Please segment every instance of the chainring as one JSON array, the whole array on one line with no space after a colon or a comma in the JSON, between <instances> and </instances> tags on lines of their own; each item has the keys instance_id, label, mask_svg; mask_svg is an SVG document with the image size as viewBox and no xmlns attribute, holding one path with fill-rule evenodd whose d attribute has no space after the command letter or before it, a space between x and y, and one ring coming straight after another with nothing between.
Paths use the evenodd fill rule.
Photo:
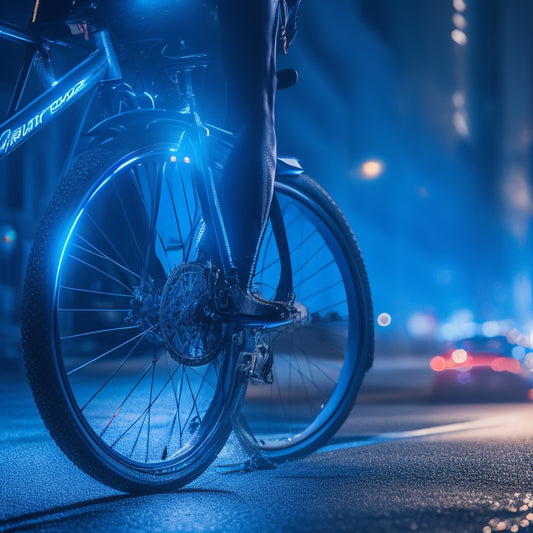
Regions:
<instances>
[{"instance_id":1,"label":"chainring","mask_svg":"<svg viewBox=\"0 0 533 533\"><path fill-rule=\"evenodd\" d=\"M205 307L209 301L209 269L198 264L193 263L178 266L169 275L162 293L160 307L160 323L162 337L172 358L181 363L188 366L198 366L207 364L217 357L222 348L227 336L227 326L219 321L211 319L209 311Z\"/></svg>"}]
</instances>

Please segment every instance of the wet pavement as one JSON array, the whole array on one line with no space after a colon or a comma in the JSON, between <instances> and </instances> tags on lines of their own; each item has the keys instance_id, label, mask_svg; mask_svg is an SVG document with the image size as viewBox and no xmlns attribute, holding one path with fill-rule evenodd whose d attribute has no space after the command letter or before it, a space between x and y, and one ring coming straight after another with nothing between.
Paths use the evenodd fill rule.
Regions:
<instances>
[{"instance_id":1,"label":"wet pavement","mask_svg":"<svg viewBox=\"0 0 533 533\"><path fill-rule=\"evenodd\" d=\"M212 467L191 485L174 493L145 496L125 495L104 487L81 472L66 459L49 437L36 411L26 382L20 374L7 371L0 379L0 531L248 531L469 532L488 533L492 531L531 532L533 524L533 405L520 403L498 404L442 405L429 403L420 397L375 401L380 395L368 385L350 418L329 447L307 458L284 465L275 470L225 474L223 466L241 461L245 456L233 436Z\"/></svg>"}]
</instances>

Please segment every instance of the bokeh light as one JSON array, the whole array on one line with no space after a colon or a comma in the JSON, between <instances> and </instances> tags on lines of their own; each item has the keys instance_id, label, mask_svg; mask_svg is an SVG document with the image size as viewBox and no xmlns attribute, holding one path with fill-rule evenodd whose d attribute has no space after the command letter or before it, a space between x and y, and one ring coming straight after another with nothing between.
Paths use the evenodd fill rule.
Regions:
<instances>
[{"instance_id":1,"label":"bokeh light","mask_svg":"<svg viewBox=\"0 0 533 533\"><path fill-rule=\"evenodd\" d=\"M361 164L360 168L360 172L361 176L365 179L371 180L375 179L379 177L383 174L384 170L384 166L383 162L377 159L368 160Z\"/></svg>"},{"instance_id":2,"label":"bokeh light","mask_svg":"<svg viewBox=\"0 0 533 533\"><path fill-rule=\"evenodd\" d=\"M389 326L391 323L391 316L387 313L382 313L378 316L377 321L380 326L385 327Z\"/></svg>"}]
</instances>

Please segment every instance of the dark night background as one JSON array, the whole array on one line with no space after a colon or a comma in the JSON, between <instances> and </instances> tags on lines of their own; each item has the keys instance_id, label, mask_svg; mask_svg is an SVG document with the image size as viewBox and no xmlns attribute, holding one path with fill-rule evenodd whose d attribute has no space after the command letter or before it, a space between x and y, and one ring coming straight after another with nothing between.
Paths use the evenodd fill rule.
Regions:
<instances>
[{"instance_id":1,"label":"dark night background","mask_svg":"<svg viewBox=\"0 0 533 533\"><path fill-rule=\"evenodd\" d=\"M378 355L418 352L430 355L445 341L476 334L507 333L514 328L528 337L533 329L531 273L531 219L533 212L531 169L533 85L532 36L533 4L527 0L420 0L303 0L298 37L281 66L295 66L301 75L297 86L278 95L279 153L299 156L310 174L326 187L345 212L360 243L370 276L376 318L382 313L390 314L391 324L383 328L376 323ZM63 154L81 104L73 107L10 158L0 161L0 331L3 360L19 358L18 325L23 270L37 223L57 183ZM22 55L20 47L0 42L0 103L4 113ZM30 17L32 2L0 0L0 17L22 25ZM365 176L364 162L380 161L382 171L375 177Z\"/></svg>"}]
</instances>

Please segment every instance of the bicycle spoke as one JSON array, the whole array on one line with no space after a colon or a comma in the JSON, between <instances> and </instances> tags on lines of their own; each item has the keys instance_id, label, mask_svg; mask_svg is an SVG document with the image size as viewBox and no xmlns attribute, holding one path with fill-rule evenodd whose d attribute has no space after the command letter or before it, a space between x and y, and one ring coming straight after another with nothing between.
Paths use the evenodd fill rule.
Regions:
<instances>
[{"instance_id":1,"label":"bicycle spoke","mask_svg":"<svg viewBox=\"0 0 533 533\"><path fill-rule=\"evenodd\" d=\"M150 208L149 231L150 238L149 239L145 257L145 265L148 266L150 262L150 258L156 238L157 230L157 221L159 213L159 208L160 204L162 183L165 164L157 160L152 163L155 168L153 175L153 179L148 181L151 186L151 203Z\"/></svg>"},{"instance_id":2,"label":"bicycle spoke","mask_svg":"<svg viewBox=\"0 0 533 533\"><path fill-rule=\"evenodd\" d=\"M64 285L61 285L59 290L63 291L65 290L70 291L91 294L101 296L109 296L116 297L127 298L131 301L132 295L130 294L116 293L104 291L74 287Z\"/></svg>"},{"instance_id":3,"label":"bicycle spoke","mask_svg":"<svg viewBox=\"0 0 533 533\"><path fill-rule=\"evenodd\" d=\"M92 364L126 345L140 337L145 335L150 330L146 330L138 335L127 340L113 348L105 352L85 363L67 372L67 375L71 375L86 367L91 364ZM131 329L141 327L139 326L135 326L130 328L120 328L123 329ZM110 331L109 329L105 331Z\"/></svg>"},{"instance_id":4,"label":"bicycle spoke","mask_svg":"<svg viewBox=\"0 0 533 533\"><path fill-rule=\"evenodd\" d=\"M344 306L347 304L347 300L345 299L334 303L320 308L315 311L317 313L321 313L329 309L331 309L341 305Z\"/></svg>"},{"instance_id":5,"label":"bicycle spoke","mask_svg":"<svg viewBox=\"0 0 533 533\"><path fill-rule=\"evenodd\" d=\"M301 376L302 380L307 382L313 386L318 392L322 392L321 390L312 378L312 370L309 376L302 372L298 365L296 365L292 362L289 362L289 366L291 367ZM314 367L316 371L317 370L334 385L336 384L336 381L321 368L317 365L312 365L309 361L310 369ZM307 357L308 362L310 357Z\"/></svg>"},{"instance_id":6,"label":"bicycle spoke","mask_svg":"<svg viewBox=\"0 0 533 533\"><path fill-rule=\"evenodd\" d=\"M141 426L138 431L131 453L130 458L134 452L140 437L145 422L147 422L148 428L147 443L149 443L150 421L150 410L170 383L173 389L173 378L179 367L170 375L155 397L153 395L153 378L155 370L155 359L152 365L152 379L150 389L149 404L144 410L115 440L110 446L114 448L123 437L142 419ZM205 381L205 375L195 395L192 385L184 367L180 365L190 393L193 401L193 405L184 424L179 420L180 432L180 447L181 445L184 431L192 416L194 411L201 424L202 420L202 415L198 407L198 398ZM102 434L103 435L111 425L134 391L146 376L150 370L150 365L145 371L139 380L116 411L112 418L108 423ZM181 399L181 388L180 391L180 398L177 402L177 410L179 418ZM147 444L147 454L149 445Z\"/></svg>"},{"instance_id":7,"label":"bicycle spoke","mask_svg":"<svg viewBox=\"0 0 533 533\"><path fill-rule=\"evenodd\" d=\"M93 218L90 213L87 213L87 217L89 221L93 224L96 229L112 249L122 263L122 264L126 265L126 261L117 249L115 245L101 228L99 224Z\"/></svg>"},{"instance_id":8,"label":"bicycle spoke","mask_svg":"<svg viewBox=\"0 0 533 533\"><path fill-rule=\"evenodd\" d=\"M186 186L182 173L181 178L181 180L180 180L182 188L183 196L185 202L186 208L186 212L187 214L190 227L194 226L193 225L193 219L194 219L192 210L189 204L189 195L186 190Z\"/></svg>"},{"instance_id":9,"label":"bicycle spoke","mask_svg":"<svg viewBox=\"0 0 533 533\"><path fill-rule=\"evenodd\" d=\"M146 417L147 413L153 406L168 385L171 381L170 376L154 399L150 399L149 404L144 410L127 428L111 445L112 448L116 446L118 443L142 418ZM149 366L147 370L143 377L143 379L150 370ZM112 419L106 428L107 429L111 425ZM120 408L122 408L125 402L124 401Z\"/></svg>"},{"instance_id":10,"label":"bicycle spoke","mask_svg":"<svg viewBox=\"0 0 533 533\"><path fill-rule=\"evenodd\" d=\"M120 285L129 291L133 296L133 290L124 283L110 274L95 266L73 255L69 255L69 259L70 258L98 272L107 278L108 278Z\"/></svg>"},{"instance_id":11,"label":"bicycle spoke","mask_svg":"<svg viewBox=\"0 0 533 533\"><path fill-rule=\"evenodd\" d=\"M313 273L301 280L296 284L294 285L294 289L298 288L322 272L328 267L334 264L335 264L335 259L331 259L328 263L319 268Z\"/></svg>"},{"instance_id":12,"label":"bicycle spoke","mask_svg":"<svg viewBox=\"0 0 533 533\"><path fill-rule=\"evenodd\" d=\"M143 211L146 218L146 222L149 227L152 225L152 220L153 214L148 206L146 202L145 194L143 192L139 174L139 167L137 167L131 171L131 175L133 178L138 197L139 197L143 205ZM156 229L156 237L160 244L163 249L167 263L169 271L172 270L172 265L168 256L167 248L163 238L160 233ZM151 192L150 196L153 196L153 192ZM142 257L142 253L139 255ZM142 258L143 263L145 262Z\"/></svg>"},{"instance_id":13,"label":"bicycle spoke","mask_svg":"<svg viewBox=\"0 0 533 533\"><path fill-rule=\"evenodd\" d=\"M184 427L181 418L181 412L180 408L182 396L183 389L184 373L183 365L181 365L181 369L180 386L179 400L177 404L177 408L179 428L180 448L183 446L183 437Z\"/></svg>"},{"instance_id":14,"label":"bicycle spoke","mask_svg":"<svg viewBox=\"0 0 533 533\"><path fill-rule=\"evenodd\" d=\"M168 369L171 377L171 387L174 399L176 404L176 409L172 421L169 433L169 436L167 440L168 445L164 448L167 450L172 438L176 421L178 422L178 427L181 433L181 431L180 408L180 401L176 393L176 385L174 382L174 376L171 376L170 369ZM181 441L181 434L180 435L180 448L182 444ZM180 394L181 396L181 389Z\"/></svg>"},{"instance_id":15,"label":"bicycle spoke","mask_svg":"<svg viewBox=\"0 0 533 533\"><path fill-rule=\"evenodd\" d=\"M266 293L265 289L267 289L273 292L273 293L275 292L277 287L276 287L273 285L263 281L261 284L262 290L260 291L264 294Z\"/></svg>"},{"instance_id":16,"label":"bicycle spoke","mask_svg":"<svg viewBox=\"0 0 533 533\"><path fill-rule=\"evenodd\" d=\"M134 452L141 435L142 430L144 426L144 424L146 420L146 413L142 421L133 444L133 445L129 454L130 460L132 457ZM114 447L116 443L116 442L111 446ZM146 459L145 462L147 462Z\"/></svg>"},{"instance_id":17,"label":"bicycle spoke","mask_svg":"<svg viewBox=\"0 0 533 533\"><path fill-rule=\"evenodd\" d=\"M185 378L188 384L189 390L190 390L193 401L194 408L196 409L198 418L202 421L198 408L197 401L203 387L206 381L208 372L212 365L210 365L202 377L202 380L196 394L194 396L191 386L190 382L189 377L185 371ZM185 426L191 418L193 409L191 409L189 416L185 422Z\"/></svg>"},{"instance_id":18,"label":"bicycle spoke","mask_svg":"<svg viewBox=\"0 0 533 533\"><path fill-rule=\"evenodd\" d=\"M343 281L344 280L340 279L339 280L333 283L332 284L322 288L319 290L311 294L306 296L306 300L310 300L312 298L329 291L333 288L339 285L343 285Z\"/></svg>"},{"instance_id":19,"label":"bicycle spoke","mask_svg":"<svg viewBox=\"0 0 533 533\"><path fill-rule=\"evenodd\" d=\"M297 250L301 249L318 231L314 230L303 239L290 251L290 255L293 256ZM280 262L278 257L266 265L262 266L261 270L256 271L256 275L260 275ZM299 271L310 261L315 257L312 253L310 257L304 264L299 267ZM315 253L315 254L320 253L318 252L327 245L324 242L320 247ZM296 275L298 271L296 271L292 274Z\"/></svg>"},{"instance_id":20,"label":"bicycle spoke","mask_svg":"<svg viewBox=\"0 0 533 533\"><path fill-rule=\"evenodd\" d=\"M285 406L285 402L282 402L281 406L284 419L287 426L290 426L290 418ZM280 382L279 380L275 380L275 382L277 393L277 398L281 398L282 396L282 391L281 387Z\"/></svg>"},{"instance_id":21,"label":"bicycle spoke","mask_svg":"<svg viewBox=\"0 0 533 533\"><path fill-rule=\"evenodd\" d=\"M201 420L201 418L197 403L197 399L200 391L198 391L196 397L193 392L189 377L186 371L185 366L183 369L188 388L191 395L193 401L193 405L185 422L184 426L186 427L188 423L191 418L194 411L197 413L197 417Z\"/></svg>"},{"instance_id":22,"label":"bicycle spoke","mask_svg":"<svg viewBox=\"0 0 533 533\"><path fill-rule=\"evenodd\" d=\"M146 445L146 449L145 462L148 462L148 453L150 445L151 418L151 407L148 411L148 418L147 423L148 427ZM153 390L154 386L155 368L155 363L152 368L152 372L150 388L149 400L149 404L152 405Z\"/></svg>"},{"instance_id":23,"label":"bicycle spoke","mask_svg":"<svg viewBox=\"0 0 533 533\"><path fill-rule=\"evenodd\" d=\"M303 212L302 212L297 208L296 207L297 212L295 217L290 221L286 221L285 223L285 227L286 231L293 227L296 223L305 218L305 216ZM286 213L292 206L293 208L293 203L289 203L282 212L283 216L283 219L286 220Z\"/></svg>"},{"instance_id":24,"label":"bicycle spoke","mask_svg":"<svg viewBox=\"0 0 533 533\"><path fill-rule=\"evenodd\" d=\"M72 313L83 312L83 313L92 312L102 313L103 312L107 313L122 312L129 312L132 310L129 308L58 308L57 311L60 312L68 312ZM67 337L62 337L63 340Z\"/></svg>"},{"instance_id":25,"label":"bicycle spoke","mask_svg":"<svg viewBox=\"0 0 533 533\"><path fill-rule=\"evenodd\" d=\"M135 329L143 326L140 325L135 325L131 326L128 326L109 328L99 330L95 330L81 333L62 336L61 335L60 340L76 339L77 338L93 335L97 335L105 333L109 333L113 332L130 330Z\"/></svg>"},{"instance_id":26,"label":"bicycle spoke","mask_svg":"<svg viewBox=\"0 0 533 533\"><path fill-rule=\"evenodd\" d=\"M307 400L306 404L309 416L313 417L315 413L312 407L315 402L311 393L309 389L307 381L305 379L301 379L301 384L304 390ZM301 369L299 360L297 360L296 363L297 368L297 372L304 377L304 375ZM312 374L311 369L311 364L308 358L306 358L308 368L310 374ZM312 384L316 384L312 380Z\"/></svg>"},{"instance_id":27,"label":"bicycle spoke","mask_svg":"<svg viewBox=\"0 0 533 533\"><path fill-rule=\"evenodd\" d=\"M320 254L323 249L326 248L326 243L323 243L319 248L311 253L310 254L309 258L304 262L300 264L299 264L298 268L293 271L293 275L296 276L301 271Z\"/></svg>"},{"instance_id":28,"label":"bicycle spoke","mask_svg":"<svg viewBox=\"0 0 533 533\"><path fill-rule=\"evenodd\" d=\"M113 372L97 390L93 394L80 409L83 413L84 410L103 390L118 373L128 360L148 332L145 332L145 334L139 337L139 338L135 344L122 360L117 367Z\"/></svg>"},{"instance_id":29,"label":"bicycle spoke","mask_svg":"<svg viewBox=\"0 0 533 533\"><path fill-rule=\"evenodd\" d=\"M312 237L318 233L317 230L313 230L312 232L308 234L305 238L300 239L299 243L291 249L290 254L292 256L294 255L296 251L297 251L307 244L307 243Z\"/></svg>"},{"instance_id":30,"label":"bicycle spoke","mask_svg":"<svg viewBox=\"0 0 533 533\"><path fill-rule=\"evenodd\" d=\"M145 215L147 224L150 224L150 211L147 205L145 195L142 190L141 181L139 175L139 168L135 167L129 172L133 178L137 193L143 205Z\"/></svg>"},{"instance_id":31,"label":"bicycle spoke","mask_svg":"<svg viewBox=\"0 0 533 533\"><path fill-rule=\"evenodd\" d=\"M152 360L149 364L133 387L116 410L104 429L100 435L101 438L111 425L132 395L137 389L149 372L153 369L154 361ZM151 408L153 402L151 402L148 406L122 433L110 446L113 448L145 414L147 409ZM163 352L163 348L159 351L159 356ZM161 389L161 393L164 390L165 386ZM157 398L154 401L155 402Z\"/></svg>"},{"instance_id":32,"label":"bicycle spoke","mask_svg":"<svg viewBox=\"0 0 533 533\"><path fill-rule=\"evenodd\" d=\"M169 273L171 271L173 267L170 260L167 248L161 235L158 231L157 233L157 237L160 244L163 250L165 259L166 259L167 264Z\"/></svg>"},{"instance_id":33,"label":"bicycle spoke","mask_svg":"<svg viewBox=\"0 0 533 533\"><path fill-rule=\"evenodd\" d=\"M255 275L255 277L258 277L263 274L269 269L280 263L279 259L276 259L264 266L259 270L256 270Z\"/></svg>"},{"instance_id":34,"label":"bicycle spoke","mask_svg":"<svg viewBox=\"0 0 533 533\"><path fill-rule=\"evenodd\" d=\"M128 228L132 241L141 261L141 264L144 265L144 259L138 240L132 227L131 221L127 213L121 196L117 188L116 182L112 182L115 190L115 194L117 198L122 212Z\"/></svg>"},{"instance_id":35,"label":"bicycle spoke","mask_svg":"<svg viewBox=\"0 0 533 533\"><path fill-rule=\"evenodd\" d=\"M73 248L83 251L90 255L98 257L107 261L111 263L136 278L142 280L141 276L131 270L131 269L124 265L119 263L111 258L101 251L95 246L85 239L79 235L76 236L85 242L94 250L87 249L82 246L77 244L73 244Z\"/></svg>"},{"instance_id":36,"label":"bicycle spoke","mask_svg":"<svg viewBox=\"0 0 533 533\"><path fill-rule=\"evenodd\" d=\"M152 367L152 363L150 363L141 375L140 377L133 387L128 393L121 403L114 412L106 425L99 435L100 438L102 438L118 415L124 406L131 396L142 382ZM125 433L124 433L110 446L113 447L118 441Z\"/></svg>"}]
</instances>

